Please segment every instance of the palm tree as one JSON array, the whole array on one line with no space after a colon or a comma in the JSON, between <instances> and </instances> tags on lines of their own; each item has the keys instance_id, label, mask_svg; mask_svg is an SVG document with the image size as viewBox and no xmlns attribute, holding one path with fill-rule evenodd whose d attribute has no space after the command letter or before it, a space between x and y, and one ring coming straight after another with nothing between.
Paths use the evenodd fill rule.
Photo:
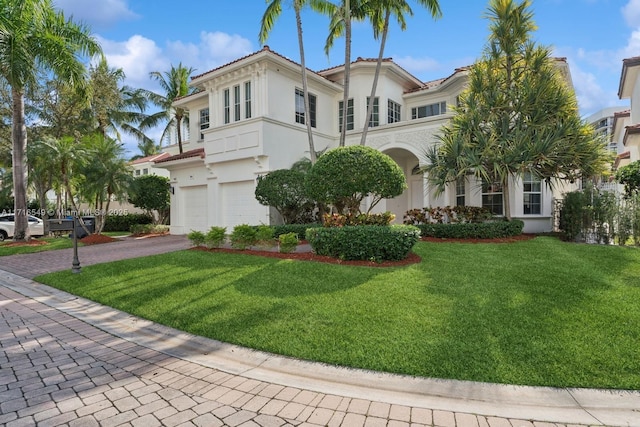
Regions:
<instances>
[{"instance_id":1,"label":"palm tree","mask_svg":"<svg viewBox=\"0 0 640 427\"><path fill-rule=\"evenodd\" d=\"M381 37L380 47L372 87L371 94L368 100L367 110L360 144L365 145L370 120L373 110L373 105L386 42L391 14L395 15L400 28L404 31L406 28L406 23L403 14L405 12L412 17L413 13L408 3L404 0L376 0L369 8L369 17L372 23L375 38ZM434 19L440 18L442 15L438 0L417 0L419 4L427 8L429 12Z\"/></svg>"},{"instance_id":2,"label":"palm tree","mask_svg":"<svg viewBox=\"0 0 640 427\"><path fill-rule=\"evenodd\" d=\"M317 158L313 140L313 135L310 117L309 116L310 109L308 88L307 71L306 69L301 16L300 12L302 8L309 0L293 0L296 22L301 67L304 105L306 117L305 118L310 154L311 163L314 164ZM265 43L274 25L276 20L280 15L282 11L282 0L271 0L267 7L261 21L261 26L259 34L259 39L262 44ZM314 4L319 2L310 1Z\"/></svg>"},{"instance_id":3,"label":"palm tree","mask_svg":"<svg viewBox=\"0 0 640 427\"><path fill-rule=\"evenodd\" d=\"M83 86L87 71L77 55L97 55L101 50L99 44L90 34L89 27L66 20L63 13L55 10L51 0L0 0L0 76L5 79L11 88L12 108L12 159L16 218L14 240L25 241L29 239L27 217L27 171L25 160L27 141L24 94L26 86L34 81L39 67L47 69L73 85Z\"/></svg>"},{"instance_id":4,"label":"palm tree","mask_svg":"<svg viewBox=\"0 0 640 427\"><path fill-rule=\"evenodd\" d=\"M150 72L150 77L158 82L164 94L157 93L147 90L141 90L144 95L155 105L161 109L157 113L150 115L140 123L140 129L143 130L152 128L166 122L165 127L162 132L161 141L169 141L171 135L171 131L175 129L179 148L179 153L183 153L182 128L183 124L188 124L189 119L187 110L181 107L174 107L173 103L176 99L191 94L195 89L189 86L189 77L195 70L190 67L186 67L179 63L177 67L172 65L169 71L164 73L157 71Z\"/></svg>"},{"instance_id":5,"label":"palm tree","mask_svg":"<svg viewBox=\"0 0 640 427\"><path fill-rule=\"evenodd\" d=\"M104 138L113 137L118 141L122 141L120 130L134 137L139 143L139 147L143 148L144 154L149 156L157 151L157 145L136 126L147 117L144 113L147 105L147 99L141 89L134 89L130 87L121 85L125 78L123 70L119 68L110 68L104 56L96 65L90 68L91 107L89 111L92 117L92 121Z\"/></svg>"}]
</instances>

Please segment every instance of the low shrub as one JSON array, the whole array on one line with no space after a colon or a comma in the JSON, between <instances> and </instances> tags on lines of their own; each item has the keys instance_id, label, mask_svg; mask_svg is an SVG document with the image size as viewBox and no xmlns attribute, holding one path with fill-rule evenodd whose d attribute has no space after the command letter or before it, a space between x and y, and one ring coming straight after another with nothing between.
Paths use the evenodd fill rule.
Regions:
<instances>
[{"instance_id":1,"label":"low shrub","mask_svg":"<svg viewBox=\"0 0 640 427\"><path fill-rule=\"evenodd\" d=\"M274 231L273 227L266 225L261 225L256 228L256 243L258 247L265 248L269 248L275 245L274 235Z\"/></svg>"},{"instance_id":2,"label":"low shrub","mask_svg":"<svg viewBox=\"0 0 640 427\"><path fill-rule=\"evenodd\" d=\"M131 227L131 233L135 235L152 234L164 234L169 232L169 226L165 225L143 224L136 224Z\"/></svg>"},{"instance_id":3,"label":"low shrub","mask_svg":"<svg viewBox=\"0 0 640 427\"><path fill-rule=\"evenodd\" d=\"M283 234L294 233L297 235L298 239L302 240L305 239L306 230L310 228L317 228L322 227L322 224L316 223L310 223L308 224L289 224L279 225L273 226L274 231L274 235L276 238Z\"/></svg>"},{"instance_id":4,"label":"low shrub","mask_svg":"<svg viewBox=\"0 0 640 427\"><path fill-rule=\"evenodd\" d=\"M294 231L289 233L279 235L278 239L279 243L279 251L282 253L289 253L293 252L296 248L299 242L298 236Z\"/></svg>"},{"instance_id":5,"label":"low shrub","mask_svg":"<svg viewBox=\"0 0 640 427\"><path fill-rule=\"evenodd\" d=\"M456 206L454 207L446 206L442 207L415 209L407 211L403 219L404 224L413 225L437 223L478 223L487 221L492 218L492 213L486 208L474 206Z\"/></svg>"},{"instance_id":6,"label":"low shrub","mask_svg":"<svg viewBox=\"0 0 640 427\"><path fill-rule=\"evenodd\" d=\"M420 236L420 230L414 226L400 225L390 226L354 226L311 228L307 230L306 237L316 254L334 257L345 260L370 260L377 261L405 259Z\"/></svg>"},{"instance_id":7,"label":"low shrub","mask_svg":"<svg viewBox=\"0 0 640 427\"><path fill-rule=\"evenodd\" d=\"M222 227L212 226L209 230L204 237L204 244L209 248L219 248L225 243L226 239L226 227Z\"/></svg>"},{"instance_id":8,"label":"low shrub","mask_svg":"<svg viewBox=\"0 0 640 427\"><path fill-rule=\"evenodd\" d=\"M151 216L144 214L128 214L124 215L106 215L105 222L102 232L126 231L130 231L132 226L139 224L151 224L152 220Z\"/></svg>"},{"instance_id":9,"label":"low shrub","mask_svg":"<svg viewBox=\"0 0 640 427\"><path fill-rule=\"evenodd\" d=\"M359 225L371 225L388 226L395 218L395 214L388 212L377 214L369 214L365 213L355 214L350 213L344 214L325 214L323 217L323 226L328 227L356 226Z\"/></svg>"},{"instance_id":10,"label":"low shrub","mask_svg":"<svg viewBox=\"0 0 640 427\"><path fill-rule=\"evenodd\" d=\"M187 235L188 240L190 241L193 246L203 246L205 243L206 239L206 235L202 232L194 230L191 230Z\"/></svg>"},{"instance_id":11,"label":"low shrub","mask_svg":"<svg viewBox=\"0 0 640 427\"><path fill-rule=\"evenodd\" d=\"M443 224L439 223L423 224L416 225L420 230L422 237L449 238L456 238L460 239L471 238L499 238L520 235L524 226L524 222L520 220L512 220L510 221L496 221L480 223L463 223Z\"/></svg>"},{"instance_id":12,"label":"low shrub","mask_svg":"<svg viewBox=\"0 0 640 427\"><path fill-rule=\"evenodd\" d=\"M230 237L231 243L231 247L235 249L239 249L244 250L251 246L255 245L257 242L257 232L256 228L246 224L242 224L234 227L233 231Z\"/></svg>"}]
</instances>

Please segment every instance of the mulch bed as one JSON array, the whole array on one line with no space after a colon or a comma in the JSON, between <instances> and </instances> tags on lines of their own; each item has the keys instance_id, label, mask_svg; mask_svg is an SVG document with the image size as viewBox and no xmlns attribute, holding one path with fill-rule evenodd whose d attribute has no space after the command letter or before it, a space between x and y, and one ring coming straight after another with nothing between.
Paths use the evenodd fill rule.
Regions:
<instances>
[{"instance_id":1,"label":"mulch bed","mask_svg":"<svg viewBox=\"0 0 640 427\"><path fill-rule=\"evenodd\" d=\"M40 240L34 239L32 239L27 242L11 242L2 244L2 247L13 247L32 246L41 246L46 245L49 243L48 242Z\"/></svg>"},{"instance_id":2,"label":"mulch bed","mask_svg":"<svg viewBox=\"0 0 640 427\"><path fill-rule=\"evenodd\" d=\"M79 240L79 241L85 245L89 245L106 243L110 243L119 240L112 237L106 235L100 234L91 234Z\"/></svg>"}]
</instances>

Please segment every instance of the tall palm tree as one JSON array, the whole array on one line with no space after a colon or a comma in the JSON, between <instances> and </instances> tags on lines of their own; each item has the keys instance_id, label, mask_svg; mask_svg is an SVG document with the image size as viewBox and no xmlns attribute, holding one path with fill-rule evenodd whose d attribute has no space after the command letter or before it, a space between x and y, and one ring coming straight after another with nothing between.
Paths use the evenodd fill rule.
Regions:
<instances>
[{"instance_id":1,"label":"tall palm tree","mask_svg":"<svg viewBox=\"0 0 640 427\"><path fill-rule=\"evenodd\" d=\"M192 68L184 66L180 62L177 66L171 66L170 70L163 73L159 71L154 71L150 73L150 77L154 80L158 82L163 93L157 93L147 90L142 90L142 92L153 104L160 108L158 112L150 115L140 123L140 129L145 130L166 123L161 136L161 141L169 141L172 130L176 131L179 153L183 153L182 128L183 124L188 124L189 119L187 110L181 107L174 107L173 102L179 98L191 94L196 89L189 86L189 81L190 75L196 70Z\"/></svg>"},{"instance_id":2,"label":"tall palm tree","mask_svg":"<svg viewBox=\"0 0 640 427\"><path fill-rule=\"evenodd\" d=\"M63 13L55 10L51 0L0 0L0 75L11 86L12 110L12 160L16 219L14 241L24 241L29 239L27 217L27 171L25 160L27 141L24 94L26 86L33 81L40 67L47 69L67 81L72 85L84 85L87 71L77 55L97 55L101 50L99 44L91 35L88 27L66 20Z\"/></svg>"},{"instance_id":3,"label":"tall palm tree","mask_svg":"<svg viewBox=\"0 0 640 427\"><path fill-rule=\"evenodd\" d=\"M365 146L369 123L373 109L378 80L381 68L389 25L391 14L395 15L400 28L404 31L406 28L406 24L403 13L413 16L413 12L406 0L374 0L368 9L369 14L369 18L372 24L375 38L381 37L380 47L372 87L371 94L368 100L367 110L362 133L360 144ZM438 0L417 0L418 3L426 8L434 19L440 18L442 14Z\"/></svg>"},{"instance_id":4,"label":"tall palm tree","mask_svg":"<svg viewBox=\"0 0 640 427\"><path fill-rule=\"evenodd\" d=\"M139 147L146 147L148 152L150 147L156 148L155 143L136 126L147 117L144 113L148 101L141 90L121 85L126 76L121 68L110 68L104 56L98 63L90 68L91 108L87 111L92 115L91 120L104 138L112 137L121 142L121 131L134 137L139 143ZM150 152L144 155L155 154Z\"/></svg>"},{"instance_id":5,"label":"tall palm tree","mask_svg":"<svg viewBox=\"0 0 640 427\"><path fill-rule=\"evenodd\" d=\"M307 74L305 59L301 14L301 10L308 1L314 4L322 2L310 0L293 0L293 5L295 13L297 32L302 78L304 106L306 116L305 118L310 154L311 164L316 162L317 156L314 145L312 128L309 114L310 110ZM282 11L282 0L267 0L268 4L261 21L261 26L259 34L259 39L262 44L265 43L277 19L280 15Z\"/></svg>"}]
</instances>

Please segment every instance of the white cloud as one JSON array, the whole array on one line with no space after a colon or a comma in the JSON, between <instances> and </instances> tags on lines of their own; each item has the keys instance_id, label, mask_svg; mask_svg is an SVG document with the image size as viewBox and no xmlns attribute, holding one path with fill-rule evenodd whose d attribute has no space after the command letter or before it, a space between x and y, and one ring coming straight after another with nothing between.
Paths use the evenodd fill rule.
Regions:
<instances>
[{"instance_id":1,"label":"white cloud","mask_svg":"<svg viewBox=\"0 0 640 427\"><path fill-rule=\"evenodd\" d=\"M139 16L128 7L127 0L100 0L96 1L78 0L54 0L54 5L58 8L63 10L66 15L73 15L74 19L79 20L93 27L104 28L109 26L118 21L135 19Z\"/></svg>"},{"instance_id":2,"label":"white cloud","mask_svg":"<svg viewBox=\"0 0 640 427\"><path fill-rule=\"evenodd\" d=\"M443 67L438 61L432 58L427 57L421 58L415 58L411 56L406 56L402 57L394 58L394 62L395 62L410 73L415 75L419 75L436 71L440 71Z\"/></svg>"},{"instance_id":3,"label":"white cloud","mask_svg":"<svg viewBox=\"0 0 640 427\"><path fill-rule=\"evenodd\" d=\"M167 55L172 58L185 65L196 69L198 74L227 63L246 55L254 51L252 44L249 40L238 35L232 35L221 32L203 32L200 33L200 39L198 43L185 43L181 41L167 42Z\"/></svg>"},{"instance_id":4,"label":"white cloud","mask_svg":"<svg viewBox=\"0 0 640 427\"><path fill-rule=\"evenodd\" d=\"M625 102L618 99L617 90L611 89L606 89L601 86L598 81L598 77L592 73L584 71L577 64L569 59L569 63L572 80L582 117L591 114L605 108L625 104Z\"/></svg>"},{"instance_id":5,"label":"white cloud","mask_svg":"<svg viewBox=\"0 0 640 427\"><path fill-rule=\"evenodd\" d=\"M120 42L98 38L110 67L123 69L127 80L127 84L134 87L150 88L152 84L148 74L152 71L165 71L170 68L169 61L164 55L161 48L156 45L154 41L139 35L133 35L127 41Z\"/></svg>"},{"instance_id":6,"label":"white cloud","mask_svg":"<svg viewBox=\"0 0 640 427\"><path fill-rule=\"evenodd\" d=\"M640 27L640 0L630 0L621 10L624 18L628 26L634 28Z\"/></svg>"}]
</instances>

